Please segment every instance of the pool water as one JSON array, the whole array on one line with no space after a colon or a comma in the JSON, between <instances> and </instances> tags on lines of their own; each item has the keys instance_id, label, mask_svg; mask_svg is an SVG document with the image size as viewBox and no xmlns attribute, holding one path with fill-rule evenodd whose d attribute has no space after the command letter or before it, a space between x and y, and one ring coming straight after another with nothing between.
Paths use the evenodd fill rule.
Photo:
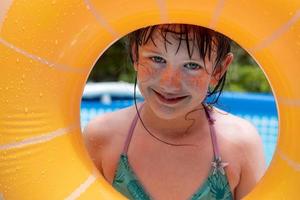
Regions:
<instances>
[{"instance_id":1,"label":"pool water","mask_svg":"<svg viewBox=\"0 0 300 200\"><path fill-rule=\"evenodd\" d=\"M266 159L267 165L269 165L276 147L278 131L278 120L276 106L275 101L272 95L268 94L258 94L240 93L236 93L224 92L221 96L216 107L241 117L251 122L257 129L262 139L264 146L264 151ZM115 100L109 103L102 103L94 99L92 100L83 100L81 104L81 125L82 129L86 126L89 121L96 116L101 115L107 112L110 112L133 105L134 101L125 99L121 100ZM142 99L138 100L142 102Z\"/></svg>"}]
</instances>

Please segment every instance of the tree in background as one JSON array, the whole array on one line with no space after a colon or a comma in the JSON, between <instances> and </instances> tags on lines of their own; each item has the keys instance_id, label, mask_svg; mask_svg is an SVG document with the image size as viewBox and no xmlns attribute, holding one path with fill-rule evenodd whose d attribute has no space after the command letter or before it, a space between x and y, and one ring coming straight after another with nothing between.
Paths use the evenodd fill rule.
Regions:
<instances>
[{"instance_id":1,"label":"tree in background","mask_svg":"<svg viewBox=\"0 0 300 200\"><path fill-rule=\"evenodd\" d=\"M229 91L248 92L257 92L270 93L271 89L267 80L264 74L256 62L252 59L250 55L235 43L234 42L232 50L235 56L234 61L227 74L227 82L225 86L225 90ZM129 58L127 48L126 41L125 37L116 42L108 49L104 53L98 60L95 65L88 79L88 82L96 82L119 81L134 82L134 71Z\"/></svg>"},{"instance_id":2,"label":"tree in background","mask_svg":"<svg viewBox=\"0 0 300 200\"><path fill-rule=\"evenodd\" d=\"M234 53L235 57L234 61L230 67L227 76L227 82L225 86L225 90L230 91L247 92L251 92L268 93L272 92L270 86L266 77L261 69L252 57L242 48L237 44L233 42L232 49L233 54Z\"/></svg>"}]
</instances>

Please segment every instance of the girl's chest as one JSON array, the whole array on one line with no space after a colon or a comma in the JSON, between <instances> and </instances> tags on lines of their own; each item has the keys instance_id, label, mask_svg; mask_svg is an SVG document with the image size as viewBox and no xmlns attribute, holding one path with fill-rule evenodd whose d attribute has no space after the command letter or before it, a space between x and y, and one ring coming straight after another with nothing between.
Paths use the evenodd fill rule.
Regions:
<instances>
[{"instance_id":1,"label":"girl's chest","mask_svg":"<svg viewBox=\"0 0 300 200\"><path fill-rule=\"evenodd\" d=\"M199 189L207 179L212 168L213 150L212 145L207 145L200 147L171 147L166 145L162 145L157 142L153 143L144 142L149 141L138 137L133 137L130 143L128 152L129 164L143 186L151 195L155 199L187 199ZM109 182L112 183L116 170L118 166L119 158L122 148L112 148L112 150L103 157L103 165L104 173ZM225 169L232 192L238 183L239 179L239 169L238 162L235 162L228 154L227 156L228 149L221 154L224 158L223 161L230 163Z\"/></svg>"}]
</instances>

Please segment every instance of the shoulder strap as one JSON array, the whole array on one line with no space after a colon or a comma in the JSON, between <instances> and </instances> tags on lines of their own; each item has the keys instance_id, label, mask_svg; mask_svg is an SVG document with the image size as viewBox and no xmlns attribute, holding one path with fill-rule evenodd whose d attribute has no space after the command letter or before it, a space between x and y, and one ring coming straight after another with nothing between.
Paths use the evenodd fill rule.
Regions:
<instances>
[{"instance_id":1,"label":"shoulder strap","mask_svg":"<svg viewBox=\"0 0 300 200\"><path fill-rule=\"evenodd\" d=\"M128 131L126 140L124 146L122 153L124 154L128 154L127 153L129 146L133 133L134 130L138 119L138 115L136 112L134 119L133 119L129 130ZM143 108L144 103L143 103L138 110L140 113L142 106Z\"/></svg>"},{"instance_id":2,"label":"shoulder strap","mask_svg":"<svg viewBox=\"0 0 300 200\"><path fill-rule=\"evenodd\" d=\"M220 158L220 153L217 141L215 128L214 125L215 119L213 119L213 116L212 118L210 111L211 113L211 107L210 109L207 105L203 104L203 105L205 112L206 115L209 123L210 132L213 148L215 160L216 159Z\"/></svg>"}]
</instances>

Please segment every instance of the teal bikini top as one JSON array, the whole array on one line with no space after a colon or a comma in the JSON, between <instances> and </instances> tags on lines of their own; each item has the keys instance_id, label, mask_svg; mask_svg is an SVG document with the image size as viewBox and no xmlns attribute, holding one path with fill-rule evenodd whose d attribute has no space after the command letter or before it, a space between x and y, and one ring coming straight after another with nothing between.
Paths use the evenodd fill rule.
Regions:
<instances>
[{"instance_id":1,"label":"teal bikini top","mask_svg":"<svg viewBox=\"0 0 300 200\"><path fill-rule=\"evenodd\" d=\"M213 124L214 122L209 113L209 109L204 105L205 112L209 122L210 127L211 139L213 147L214 154L214 158L212 162L212 167L210 171L209 175L206 180L203 184L195 193L191 195L190 200L231 200L233 199L228 180L225 173L224 168L227 164L221 161L214 128ZM148 193L140 182L129 163L127 153L130 141L138 118L136 114L133 120L130 128L128 134L124 147L123 151L120 157L119 163L116 171L112 185L117 190L131 200L152 200L151 195ZM138 109L141 110L142 106Z\"/></svg>"}]
</instances>

